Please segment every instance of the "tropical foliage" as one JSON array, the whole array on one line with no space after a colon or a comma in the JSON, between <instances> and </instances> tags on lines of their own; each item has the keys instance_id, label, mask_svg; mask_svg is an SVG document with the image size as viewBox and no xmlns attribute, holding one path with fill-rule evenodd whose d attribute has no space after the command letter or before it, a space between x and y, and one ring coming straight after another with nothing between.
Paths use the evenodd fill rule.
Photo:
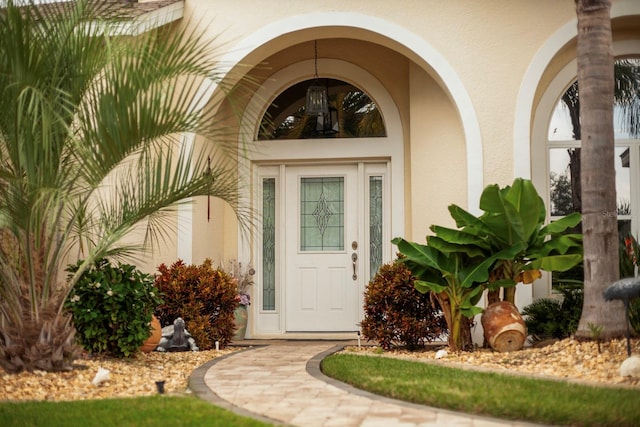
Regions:
<instances>
[{"instance_id":1,"label":"tropical foliage","mask_svg":"<svg viewBox=\"0 0 640 427\"><path fill-rule=\"evenodd\" d=\"M479 313L483 310L476 306L482 296L486 284L489 278L489 269L496 257L491 257L474 243L467 243L459 250L443 250L438 247L440 242L445 242L437 235L427 237L427 245L423 245L397 238L393 240L404 257L402 260L417 279L415 283L416 289L424 293L432 292L442 309L446 320L449 332L448 343L452 350L468 350L472 345L470 327L472 317Z\"/></svg>"},{"instance_id":2,"label":"tropical foliage","mask_svg":"<svg viewBox=\"0 0 640 427\"><path fill-rule=\"evenodd\" d=\"M562 339L567 338L574 334L576 330L581 316L583 300L583 291L581 282L573 285L565 285L555 288L560 294L562 298L543 298L535 301L522 309L522 313L525 318L525 323L532 342L535 343L551 339Z\"/></svg>"},{"instance_id":3,"label":"tropical foliage","mask_svg":"<svg viewBox=\"0 0 640 427\"><path fill-rule=\"evenodd\" d=\"M181 259L169 266L163 264L158 267L159 273L156 277L156 286L163 296L164 303L158 306L155 313L163 327L172 324L176 318L181 317L185 322L186 328L192 336L201 350L208 350L214 348L216 340L222 348L226 347L234 335L234 311L239 303L237 283L235 278L221 268L214 268L211 260L207 259L200 265L186 265Z\"/></svg>"},{"instance_id":4,"label":"tropical foliage","mask_svg":"<svg viewBox=\"0 0 640 427\"><path fill-rule=\"evenodd\" d=\"M551 271L566 271L580 263L582 259L581 234L566 233L580 223L581 214L573 213L545 225L546 209L543 201L530 180L516 179L511 186L500 188L496 185L487 186L480 197L480 209L485 212L478 218L456 206L451 206L450 211L460 230L452 232L451 243L463 242L468 234L482 240L482 246L492 254L505 250L515 251L515 255L510 258L497 260L491 269L489 304L499 299L498 292L500 287L504 288L504 300L515 303L515 285L520 282L529 284L540 277L540 270Z\"/></svg>"},{"instance_id":5,"label":"tropical foliage","mask_svg":"<svg viewBox=\"0 0 640 427\"><path fill-rule=\"evenodd\" d=\"M159 291L154 287L154 276L140 272L134 265L119 263L113 265L103 258L84 272L71 291L65 305L66 310L72 314L74 325L77 331L76 338L86 351L96 354L105 354L117 357L127 357L135 353L150 335L150 324L153 312L162 301ZM84 261L80 260L74 265L69 266L67 270L72 275Z\"/></svg>"},{"instance_id":6,"label":"tropical foliage","mask_svg":"<svg viewBox=\"0 0 640 427\"><path fill-rule=\"evenodd\" d=\"M583 301L583 284L582 280L564 278L559 280L554 289L559 295L555 297L545 298L536 301L522 309L522 314L526 316L526 324L533 343L549 339L561 339L569 337L576 332L582 311ZM640 247L633 236L627 236L621 242L619 246L620 261L619 265L620 277L633 277L637 275L636 269L640 258ZM640 332L640 297L629 302L629 322L636 332ZM592 323L590 328L592 335L595 327L603 328Z\"/></svg>"},{"instance_id":7,"label":"tropical foliage","mask_svg":"<svg viewBox=\"0 0 640 427\"><path fill-rule=\"evenodd\" d=\"M237 208L237 172L214 116L216 108L194 112L198 86L205 80L217 81L216 59L205 40L198 34L172 29L171 35L159 29L134 38L111 36L109 31L120 22L121 3L78 0L55 8L19 7L9 0L0 15L0 194L0 364L8 371L69 369L78 352L70 317L62 306L73 288L96 260L138 256L176 230L172 218L176 205L193 196L214 195L229 203L243 219ZM192 147L182 144L181 134L190 131L206 137L209 143ZM65 266L79 257L83 260L66 281L61 276Z\"/></svg>"},{"instance_id":8,"label":"tropical foliage","mask_svg":"<svg viewBox=\"0 0 640 427\"><path fill-rule=\"evenodd\" d=\"M405 257L403 261L417 278L416 288L423 292L433 292L443 309L449 328L449 345L455 350L468 348L471 344L469 324L471 318L483 310L476 306L486 288L496 292L502 287L506 288L505 299L513 303L515 285L519 282L530 283L540 275L539 270L562 271L570 269L581 261L581 235L564 233L580 221L580 214L572 214L548 225L544 225L546 214L544 204L530 181L518 178L509 186L501 188L496 185L487 186L481 195L480 207L484 212L479 218L455 205L449 207L450 213L456 223L457 229L431 225L433 235L427 236L427 246L397 238L392 241Z\"/></svg>"},{"instance_id":9,"label":"tropical foliage","mask_svg":"<svg viewBox=\"0 0 640 427\"><path fill-rule=\"evenodd\" d=\"M360 325L364 337L369 340L374 340L384 349L390 349L397 346L402 346L410 350L414 350L441 337L447 332L445 319L440 309L432 299L430 294L421 293L417 291L414 284L415 280L410 271L401 261L396 261L382 265L376 274L367 285L364 296L364 318Z\"/></svg>"}]
</instances>

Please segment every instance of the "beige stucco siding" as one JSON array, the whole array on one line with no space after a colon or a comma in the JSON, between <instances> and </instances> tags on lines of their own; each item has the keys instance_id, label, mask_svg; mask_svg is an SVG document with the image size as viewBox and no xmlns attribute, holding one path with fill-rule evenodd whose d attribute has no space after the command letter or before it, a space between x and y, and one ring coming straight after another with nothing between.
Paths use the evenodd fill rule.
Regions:
<instances>
[{"instance_id":1,"label":"beige stucco siding","mask_svg":"<svg viewBox=\"0 0 640 427\"><path fill-rule=\"evenodd\" d=\"M542 196L548 198L546 139L549 118L560 94L576 75L567 69L575 65L576 12L574 0L325 0L321 2L245 0L184 0L184 19L179 24L207 36L217 51L225 85L233 86L249 76L234 92L234 118L226 101L215 119L232 131L224 136L229 142L253 141L262 114L278 94L294 84L314 78L314 45L317 40L320 77L344 80L368 92L381 109L388 131L385 148L347 139L293 141L293 155L281 140L269 150L271 141L258 141L254 147L266 154L239 160L249 167L239 173L246 198L259 205L260 176L285 178L290 165L357 165L364 172L364 163L381 167L394 195L386 212L393 220L386 230L387 259L395 254L389 238L399 236L421 242L432 224L453 226L447 207L454 203L476 214L481 191L488 184L510 184L515 177L533 178ZM252 235L241 236L233 210L219 200L198 198L185 214L177 214L178 236L149 266L185 257L188 262L200 263L206 258L251 260L261 268L260 214L256 215ZM613 0L613 42L640 40L640 8L637 0ZM252 305L253 334L264 337L278 336L286 331L283 299L276 302L278 310L261 312ZM295 258L281 240L277 248L279 273L276 279L276 295L285 295L292 289L286 278ZM217 110L220 90L206 94L206 111ZM519 292L519 305L526 305L534 296L530 286ZM298 199L284 197L277 219ZM289 194L291 188L281 184L277 191ZM196 144L213 143L197 138L190 140ZM361 204L366 205L365 192L359 192ZM274 228L284 230L291 224L279 224ZM640 52L627 46L625 52ZM255 298L261 290L258 279ZM207 205L212 219L207 222Z\"/></svg>"},{"instance_id":2,"label":"beige stucco siding","mask_svg":"<svg viewBox=\"0 0 640 427\"><path fill-rule=\"evenodd\" d=\"M412 201L411 212L411 227L407 231L407 236L418 241L422 241L430 225L435 224L453 226L452 221L446 208L450 204L454 203L462 206L466 205L466 164L464 140L458 115L450 100L438 85L414 65L411 74L411 131L409 136L411 141L411 150L408 159L410 175L410 196Z\"/></svg>"},{"instance_id":3,"label":"beige stucco siding","mask_svg":"<svg viewBox=\"0 0 640 427\"><path fill-rule=\"evenodd\" d=\"M376 17L402 27L428 42L452 65L468 92L478 117L482 135L484 155L484 181L504 184L512 181L513 143L513 113L522 77L534 54L552 33L575 17L574 2L551 0L534 2L509 0L491 1L404 1L400 2L364 1L327 1L320 3L289 1L278 2L277 7L263 1L228 2L224 1L193 0L186 2L186 15L196 16L210 34L233 45L267 24L296 17L300 19L324 12L344 12ZM314 29L315 36L304 36L308 38L326 38L332 36L322 29ZM368 69L373 73L386 65L384 55L376 66ZM375 41L375 35L358 32L358 37L368 37ZM376 41L393 47L393 41ZM403 52L400 46L397 51L410 57L410 52ZM352 24L358 27L357 16Z\"/></svg>"},{"instance_id":4,"label":"beige stucco siding","mask_svg":"<svg viewBox=\"0 0 640 427\"><path fill-rule=\"evenodd\" d=\"M520 169L526 176L531 168L529 150L518 141L520 128L527 144L536 106L549 81L575 56L575 42L571 40L575 18L575 2L568 0L513 0L453 1L427 0L403 1L329 0L318 2L245 0L234 2L219 0L184 0L185 19L179 25L188 25L212 40L220 58L231 61L220 66L232 70L227 83L233 84L246 74L251 76L254 86L245 91L246 100L268 79L286 67L313 58L313 41L318 40L318 57L347 61L369 72L381 83L392 98L400 115L405 157L404 217L406 238L422 238L432 223L450 223L447 206L456 203L472 211L476 210L479 189L490 183L509 184ZM194 240L191 246L195 262L209 255L225 257L237 250L237 228L225 222L221 229L195 218L206 217L206 205L200 202L194 206L192 227ZM614 39L633 39L637 35L638 16L614 20ZM217 253L205 242L221 239L225 253ZM518 123L518 109L529 113L525 127ZM629 0L614 0L614 8L629 8ZM226 207L216 214L231 221L233 216ZM540 72L540 58L549 58ZM247 105L236 98L236 109Z\"/></svg>"},{"instance_id":5,"label":"beige stucco siding","mask_svg":"<svg viewBox=\"0 0 640 427\"><path fill-rule=\"evenodd\" d=\"M478 120L480 147L479 162L481 173L475 183L477 187L496 182L502 184L512 182L514 153L513 144L514 112L523 76L533 56L554 31L575 17L573 2L552 0L534 2L509 0L476 2L472 1L326 1L319 3L280 0L276 5L262 1L186 0L184 25L196 26L211 39L220 57L225 59L249 45L251 49L245 50L227 83L235 83L245 73L251 76L253 86L244 91L244 99L235 99L236 108L242 109L256 88L280 70L294 63L313 58L313 40L318 40L318 56L346 61L366 70L378 79L391 96L399 111L405 152L405 238L423 239L432 223L452 225L446 206L455 203L473 211L476 206L469 206L470 139L467 120ZM235 257L238 247L238 234L232 211L218 200L210 202L212 221L206 222L207 201L199 199L193 206L191 224L192 241L190 245L192 261L199 262L208 257L216 259ZM416 49L412 37L429 46L449 65L454 76L448 75ZM460 94L460 90L471 102L466 112L457 104ZM163 252L170 263L180 251L176 245ZM297 31L287 31L292 22L304 22ZM455 89L446 85L455 77L462 85ZM316 27L314 17L324 15L324 25ZM405 33L395 36L394 27ZM336 17L334 24L325 14ZM281 33L276 27L283 22ZM235 64L221 64L223 68Z\"/></svg>"}]
</instances>

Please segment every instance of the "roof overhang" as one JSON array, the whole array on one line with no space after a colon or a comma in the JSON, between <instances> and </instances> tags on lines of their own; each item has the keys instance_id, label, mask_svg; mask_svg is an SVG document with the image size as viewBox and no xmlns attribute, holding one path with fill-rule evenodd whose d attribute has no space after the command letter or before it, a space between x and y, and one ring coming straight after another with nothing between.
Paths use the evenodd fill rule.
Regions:
<instances>
[{"instance_id":1,"label":"roof overhang","mask_svg":"<svg viewBox=\"0 0 640 427\"><path fill-rule=\"evenodd\" d=\"M91 0L97 2L106 3L109 15L106 19L89 23L93 30L97 30L113 36L136 36L179 20L184 17L184 0L148 0L144 1L110 0ZM14 0L15 5L25 5L33 4L40 8L57 10L76 0ZM0 8L6 6L7 0L0 0Z\"/></svg>"},{"instance_id":2,"label":"roof overhang","mask_svg":"<svg viewBox=\"0 0 640 427\"><path fill-rule=\"evenodd\" d=\"M123 14L121 18L115 21L110 22L106 22L102 24L108 26L108 34L116 36L121 35L136 36L154 29L182 19L184 15L184 0L157 0L155 1L148 1L141 3L125 3L122 9Z\"/></svg>"}]
</instances>

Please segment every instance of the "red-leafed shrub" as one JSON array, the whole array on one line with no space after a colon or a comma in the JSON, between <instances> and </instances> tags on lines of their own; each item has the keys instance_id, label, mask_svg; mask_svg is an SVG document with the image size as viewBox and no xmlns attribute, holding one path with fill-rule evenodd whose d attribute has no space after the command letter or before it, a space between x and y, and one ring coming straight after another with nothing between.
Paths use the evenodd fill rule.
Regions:
<instances>
[{"instance_id":1,"label":"red-leafed shrub","mask_svg":"<svg viewBox=\"0 0 640 427\"><path fill-rule=\"evenodd\" d=\"M185 322L186 328L193 337L200 350L207 350L215 347L215 341L218 341L223 349L232 339L234 332L234 311L237 306L237 288L236 281L226 272L218 268L214 268L211 260L207 259L202 265L186 265L180 259L169 267L162 263L158 268L159 274L156 278L155 285L163 295L164 303L157 308L155 314L163 327L172 324L176 318L181 317Z\"/></svg>"},{"instance_id":2,"label":"red-leafed shrub","mask_svg":"<svg viewBox=\"0 0 640 427\"><path fill-rule=\"evenodd\" d=\"M435 300L431 300L429 293L423 295L414 288L414 278L409 270L401 262L392 262L382 266L376 275L369 283L365 292L365 317L361 324L363 336L368 340L375 340L384 349L403 346L410 350L414 350L439 338L447 332L446 322Z\"/></svg>"}]
</instances>

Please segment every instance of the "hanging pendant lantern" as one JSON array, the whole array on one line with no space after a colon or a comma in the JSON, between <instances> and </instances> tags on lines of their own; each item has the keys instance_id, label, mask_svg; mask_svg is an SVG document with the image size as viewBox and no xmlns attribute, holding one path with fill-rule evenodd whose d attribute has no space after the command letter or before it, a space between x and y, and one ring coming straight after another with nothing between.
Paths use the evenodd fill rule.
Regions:
<instances>
[{"instance_id":1,"label":"hanging pendant lantern","mask_svg":"<svg viewBox=\"0 0 640 427\"><path fill-rule=\"evenodd\" d=\"M321 116L329 112L328 97L326 86L321 85L318 79L317 52L317 40L314 43L314 64L315 66L314 81L311 86L307 89L306 98L306 107L305 111L308 116Z\"/></svg>"},{"instance_id":2,"label":"hanging pendant lantern","mask_svg":"<svg viewBox=\"0 0 640 427\"><path fill-rule=\"evenodd\" d=\"M317 81L313 81L315 82L307 89L306 98L306 114L310 116L320 116L326 114L328 111L328 102L326 88L322 86Z\"/></svg>"}]
</instances>

